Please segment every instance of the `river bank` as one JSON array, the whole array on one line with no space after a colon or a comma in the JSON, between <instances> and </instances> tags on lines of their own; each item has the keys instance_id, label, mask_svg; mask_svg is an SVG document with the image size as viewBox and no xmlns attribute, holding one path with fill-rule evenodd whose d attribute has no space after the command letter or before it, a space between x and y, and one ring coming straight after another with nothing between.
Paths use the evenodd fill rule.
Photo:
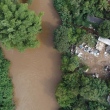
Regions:
<instances>
[{"instance_id":1,"label":"river bank","mask_svg":"<svg viewBox=\"0 0 110 110\"><path fill-rule=\"evenodd\" d=\"M54 30L60 23L59 17L56 12L53 6L52 0L33 0L32 6L28 7L36 12L36 14L42 11L44 14L42 22L43 30L41 34L39 34L39 40L41 41L41 45L39 48L33 49L29 49L27 50L23 53L21 53L16 50L9 50L9 51L4 49L5 57L11 61L10 74L11 75L14 86L14 99L16 103L16 110L58 110L58 106L57 102L55 98L55 89L57 85L60 80L61 76L60 65L60 54L54 49L53 48L53 32Z\"/></svg>"}]
</instances>

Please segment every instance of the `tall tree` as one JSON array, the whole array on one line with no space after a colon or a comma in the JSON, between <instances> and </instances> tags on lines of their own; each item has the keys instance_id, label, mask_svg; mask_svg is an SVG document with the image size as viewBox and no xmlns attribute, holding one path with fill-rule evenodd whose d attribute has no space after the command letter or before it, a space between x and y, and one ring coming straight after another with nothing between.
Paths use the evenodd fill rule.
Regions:
<instances>
[{"instance_id":1,"label":"tall tree","mask_svg":"<svg viewBox=\"0 0 110 110\"><path fill-rule=\"evenodd\" d=\"M0 110L14 110L15 108L13 100L13 88L11 80L8 74L9 66L10 66L10 62L4 58L4 56L0 47Z\"/></svg>"},{"instance_id":2,"label":"tall tree","mask_svg":"<svg viewBox=\"0 0 110 110\"><path fill-rule=\"evenodd\" d=\"M40 13L37 17L36 14L34 12L28 9L28 5L26 4L19 3L15 3L10 0L1 0L0 5L0 15L1 13L0 20L0 43L8 49L12 48L16 48L21 51L26 50L24 49L29 48L39 46L39 42L36 38L36 36L40 31L41 33L41 19L42 13Z\"/></svg>"}]
</instances>

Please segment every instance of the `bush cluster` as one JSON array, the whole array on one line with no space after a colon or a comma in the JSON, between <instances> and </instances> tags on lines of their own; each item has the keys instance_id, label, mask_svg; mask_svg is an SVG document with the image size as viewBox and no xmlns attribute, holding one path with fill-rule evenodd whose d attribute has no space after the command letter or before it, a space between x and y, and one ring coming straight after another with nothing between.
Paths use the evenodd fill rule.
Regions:
<instances>
[{"instance_id":1,"label":"bush cluster","mask_svg":"<svg viewBox=\"0 0 110 110\"><path fill-rule=\"evenodd\" d=\"M4 58L4 56L0 47L0 110L14 110L15 106L14 107L13 96L13 88L11 80L8 73L9 71L10 62Z\"/></svg>"},{"instance_id":2,"label":"bush cluster","mask_svg":"<svg viewBox=\"0 0 110 110\"><path fill-rule=\"evenodd\" d=\"M32 11L28 9L28 4L17 3L13 2L10 0L1 0L0 5L0 37L0 43L8 49L15 48L16 48L21 51L25 50L27 48L32 48L38 46L39 46L39 42L36 37L36 36L40 31L41 33L41 19L42 13L40 13L37 17L35 13L35 12Z\"/></svg>"},{"instance_id":3,"label":"bush cluster","mask_svg":"<svg viewBox=\"0 0 110 110\"><path fill-rule=\"evenodd\" d=\"M97 37L100 36L107 38L110 38L109 28L110 23L109 18L110 18L109 13L110 9L110 5L107 0L90 0L92 1L84 0L54 0L54 5L58 12L60 16L62 21L62 25L61 25L55 30L54 35L54 44L56 49L61 53L62 53L62 60L61 69L63 73L62 79L56 91L56 97L60 106L60 110L109 110L110 106L108 102L107 101L107 96L109 95L110 91L110 81L108 80L99 79L91 77L92 76L87 76L84 71L87 70L88 67L82 63L76 55L71 55L70 53L70 49L72 45L76 46L81 44L84 42L91 47L95 47L96 43ZM100 24L96 23L92 23L86 19L88 15L89 15L104 19L104 22ZM95 31L89 28L92 25L94 29L95 27Z\"/></svg>"},{"instance_id":4,"label":"bush cluster","mask_svg":"<svg viewBox=\"0 0 110 110\"><path fill-rule=\"evenodd\" d=\"M61 81L56 91L56 97L59 104L61 108L61 110L96 110L109 110L110 105L109 104L107 101L108 94L110 93L110 81L106 81L101 79L90 77L92 76L85 76L87 75L83 72L88 69L88 67L82 63L76 55L72 56L67 54L63 54L62 56L62 60L61 69L63 72L62 80Z\"/></svg>"},{"instance_id":5,"label":"bush cluster","mask_svg":"<svg viewBox=\"0 0 110 110\"><path fill-rule=\"evenodd\" d=\"M58 28L55 30L54 35L54 42L55 48L59 50L61 53L68 52L69 52L69 48L72 44L76 44L75 45L84 38L83 41L85 40L86 43L86 41L90 35L89 33L88 35L88 28L90 27L90 23L92 25L96 32L94 32L94 29L92 33L93 39L90 39L93 41L92 46L94 45L97 39L96 37L95 37L97 33L97 35L103 37L110 38L110 34L109 30L110 26L110 16L108 16L110 9L110 5L107 0L90 0L92 1L84 0L54 0L54 5L60 16L62 21L62 25ZM100 18L101 18L105 21L104 22L100 24L96 23L93 23L87 20L87 17L88 15L93 16ZM90 44L91 46L91 42L87 42ZM86 31L85 29L86 27Z\"/></svg>"}]
</instances>

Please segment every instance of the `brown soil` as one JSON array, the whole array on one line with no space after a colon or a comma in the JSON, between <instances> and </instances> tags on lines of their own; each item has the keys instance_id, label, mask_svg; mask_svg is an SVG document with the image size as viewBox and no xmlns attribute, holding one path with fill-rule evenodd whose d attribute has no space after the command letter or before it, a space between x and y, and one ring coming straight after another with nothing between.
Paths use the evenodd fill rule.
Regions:
<instances>
[{"instance_id":1,"label":"brown soil","mask_svg":"<svg viewBox=\"0 0 110 110\"><path fill-rule=\"evenodd\" d=\"M105 72L104 68L106 65L110 65L110 55L106 56L104 55L105 49L104 47L102 51L101 51L99 56L97 57L93 55L88 53L88 52L83 51L82 49L78 48L78 52L79 50L82 54L83 52L82 57L83 58L81 58L84 64L85 64L89 66L89 71L88 72L89 74L98 73L100 78L107 78L107 74L108 75L106 71Z\"/></svg>"},{"instance_id":2,"label":"brown soil","mask_svg":"<svg viewBox=\"0 0 110 110\"><path fill-rule=\"evenodd\" d=\"M58 110L58 106L57 102L55 98L55 90L57 85L60 80L61 76L60 65L60 54L54 49L53 48L53 31L60 23L59 17L56 12L53 6L52 0L34 0L30 8L36 12L37 14L42 11L43 12L46 14L43 17L43 21L42 25L43 27L43 31L39 36L39 40L41 41L41 45L39 48L33 49L29 49L27 50L23 53L21 53L16 50L11 50L7 51L6 49L3 49L6 57L8 59L11 61L10 74L11 75L14 86L14 99L16 103L16 110Z\"/></svg>"}]
</instances>

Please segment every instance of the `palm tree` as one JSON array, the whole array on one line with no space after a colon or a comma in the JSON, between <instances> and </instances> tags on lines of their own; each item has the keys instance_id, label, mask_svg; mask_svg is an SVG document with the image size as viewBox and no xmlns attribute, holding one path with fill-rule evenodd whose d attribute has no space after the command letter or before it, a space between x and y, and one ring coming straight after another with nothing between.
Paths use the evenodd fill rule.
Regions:
<instances>
[{"instance_id":1,"label":"palm tree","mask_svg":"<svg viewBox=\"0 0 110 110\"><path fill-rule=\"evenodd\" d=\"M99 5L99 9L103 11L104 9L107 10L108 10L108 6L109 6L108 0L101 0Z\"/></svg>"}]
</instances>

